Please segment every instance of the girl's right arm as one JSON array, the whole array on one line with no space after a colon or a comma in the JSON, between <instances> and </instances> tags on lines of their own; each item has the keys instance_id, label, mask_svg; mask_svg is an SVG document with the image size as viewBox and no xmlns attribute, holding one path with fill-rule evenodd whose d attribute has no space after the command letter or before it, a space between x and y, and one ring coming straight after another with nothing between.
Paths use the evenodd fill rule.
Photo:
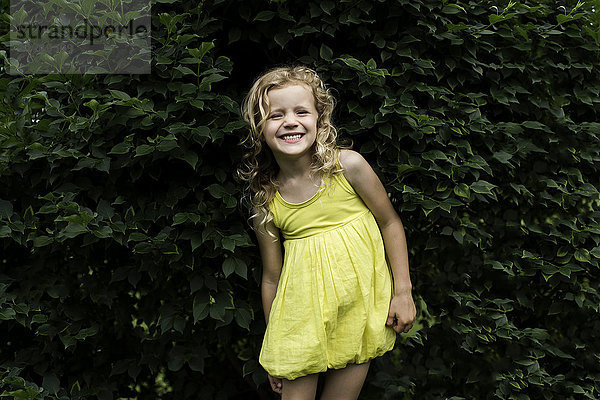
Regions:
<instances>
[{"instance_id":1,"label":"girl's right arm","mask_svg":"<svg viewBox=\"0 0 600 400\"><path fill-rule=\"evenodd\" d=\"M266 324L268 324L270 311L275 297L282 268L282 254L279 230L272 221L266 224L266 229L275 235L276 239L269 235L259 223L259 218L254 218L254 229L257 236L263 267L261 283L261 295ZM268 374L268 379L272 389L277 393L282 394L282 380L279 378L275 378ZM253 214L257 214L256 209Z\"/></svg>"},{"instance_id":2,"label":"girl's right arm","mask_svg":"<svg viewBox=\"0 0 600 400\"><path fill-rule=\"evenodd\" d=\"M261 292L263 308L265 316L265 320L267 325L272 304L275 297L282 268L282 253L279 230L272 221L266 224L266 228L277 238L275 239L266 232L262 226L259 226L259 218L254 218L254 229L257 236L261 257L263 267L261 283Z\"/></svg>"}]
</instances>

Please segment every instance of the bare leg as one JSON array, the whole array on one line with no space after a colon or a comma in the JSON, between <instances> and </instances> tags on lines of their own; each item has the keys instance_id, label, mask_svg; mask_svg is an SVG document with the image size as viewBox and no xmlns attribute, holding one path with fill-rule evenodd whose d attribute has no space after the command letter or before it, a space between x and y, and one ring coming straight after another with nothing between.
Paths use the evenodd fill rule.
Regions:
<instances>
[{"instance_id":1,"label":"bare leg","mask_svg":"<svg viewBox=\"0 0 600 400\"><path fill-rule=\"evenodd\" d=\"M283 379L282 384L282 400L314 400L316 392L318 379L319 374L312 374L292 380Z\"/></svg>"},{"instance_id":2,"label":"bare leg","mask_svg":"<svg viewBox=\"0 0 600 400\"><path fill-rule=\"evenodd\" d=\"M325 384L320 400L356 400L360 393L370 365L370 361L362 364L348 364L345 368L337 370L330 370L327 372Z\"/></svg>"}]
</instances>

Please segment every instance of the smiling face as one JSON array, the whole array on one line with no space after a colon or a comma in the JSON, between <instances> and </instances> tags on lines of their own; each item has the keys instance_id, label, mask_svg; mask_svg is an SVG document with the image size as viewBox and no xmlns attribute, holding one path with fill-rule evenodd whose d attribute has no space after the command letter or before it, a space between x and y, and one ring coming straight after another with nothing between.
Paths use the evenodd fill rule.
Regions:
<instances>
[{"instance_id":1,"label":"smiling face","mask_svg":"<svg viewBox=\"0 0 600 400\"><path fill-rule=\"evenodd\" d=\"M283 87L271 89L267 94L270 106L269 112L263 131L264 139L276 158L282 156L297 157L308 153L316 139L318 114L315 105L314 97L310 88L303 84L290 84Z\"/></svg>"}]
</instances>

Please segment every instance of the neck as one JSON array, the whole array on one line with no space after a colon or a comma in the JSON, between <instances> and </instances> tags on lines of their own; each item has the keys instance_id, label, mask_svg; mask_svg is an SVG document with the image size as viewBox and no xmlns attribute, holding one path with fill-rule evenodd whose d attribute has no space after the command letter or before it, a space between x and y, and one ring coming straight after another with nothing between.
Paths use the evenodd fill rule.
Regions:
<instances>
[{"instance_id":1,"label":"neck","mask_svg":"<svg viewBox=\"0 0 600 400\"><path fill-rule=\"evenodd\" d=\"M310 171L310 166L312 159L311 154L306 154L297 158L280 156L275 158L276 161L280 169L277 178L280 182L308 178Z\"/></svg>"}]
</instances>

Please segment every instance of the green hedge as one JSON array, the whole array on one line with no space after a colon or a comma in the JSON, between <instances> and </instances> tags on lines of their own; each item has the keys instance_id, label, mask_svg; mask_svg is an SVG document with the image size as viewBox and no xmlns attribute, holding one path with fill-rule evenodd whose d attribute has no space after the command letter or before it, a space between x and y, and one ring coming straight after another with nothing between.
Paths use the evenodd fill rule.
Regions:
<instances>
[{"instance_id":1,"label":"green hedge","mask_svg":"<svg viewBox=\"0 0 600 400\"><path fill-rule=\"evenodd\" d=\"M31 399L206 398L227 399L272 398L257 360L265 326L260 303L260 258L234 171L243 153L238 144L246 129L239 116L239 104L254 78L268 67L298 61L314 67L335 90L339 104L334 116L342 138L350 138L379 174L406 228L420 329L399 339L395 350L372 364L362 399L594 399L600 397L599 287L600 229L600 137L599 2L548 1L526 2L397 0L303 1L159 0L152 4L152 75L7 76L9 1L2 0L0 166L0 396Z\"/></svg>"}]
</instances>

